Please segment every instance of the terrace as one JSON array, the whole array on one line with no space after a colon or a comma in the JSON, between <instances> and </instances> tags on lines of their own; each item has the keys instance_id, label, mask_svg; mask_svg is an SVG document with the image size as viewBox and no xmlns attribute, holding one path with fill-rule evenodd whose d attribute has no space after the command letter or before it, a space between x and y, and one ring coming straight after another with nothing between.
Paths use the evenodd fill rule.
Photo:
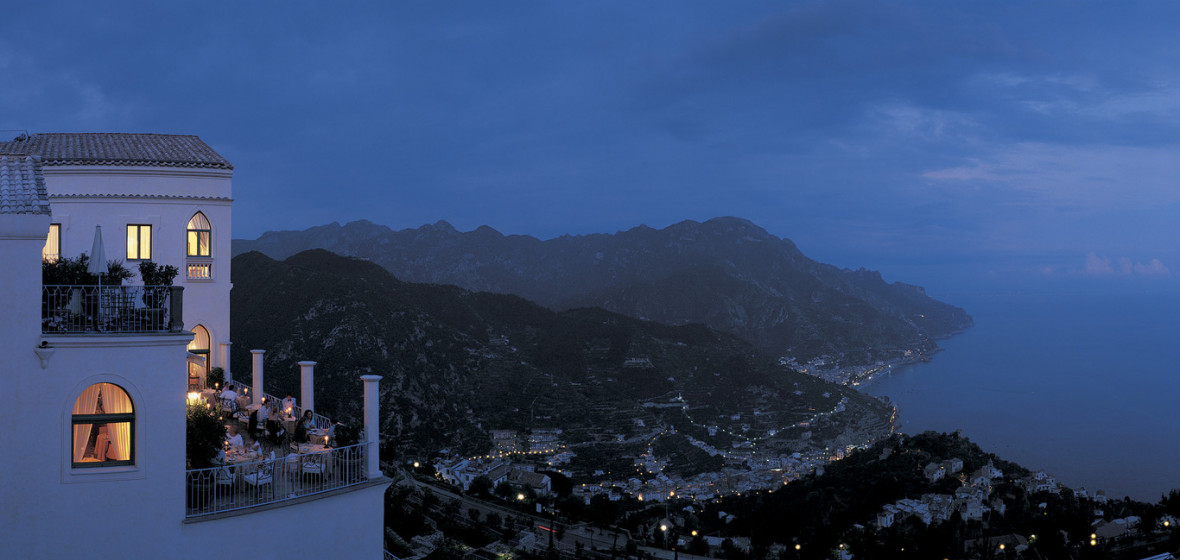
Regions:
<instances>
[{"instance_id":1,"label":"terrace","mask_svg":"<svg viewBox=\"0 0 1180 560\"><path fill-rule=\"evenodd\" d=\"M365 484L382 475L378 470L370 478L369 445L363 433L357 434L360 443L340 445L344 441L337 441L336 425L328 418L314 413L309 443L293 442L294 420L302 415L301 407L296 406L279 412L285 435L273 440L259 438L261 455L227 452L213 467L186 470L186 517L192 519L292 501ZM204 406L219 410L222 419L234 423L242 434L248 433L249 412L259 409L257 405L249 404L251 397L241 396L236 403L218 402L211 389L200 393L189 393L189 406ZM241 395L247 395L251 387L236 381L228 381L228 385ZM266 402L280 402L275 396L263 393Z\"/></svg>"},{"instance_id":2,"label":"terrace","mask_svg":"<svg viewBox=\"0 0 1180 560\"><path fill-rule=\"evenodd\" d=\"M183 286L149 286L45 285L42 289L42 334L130 334L175 333L183 330L182 298Z\"/></svg>"}]
</instances>

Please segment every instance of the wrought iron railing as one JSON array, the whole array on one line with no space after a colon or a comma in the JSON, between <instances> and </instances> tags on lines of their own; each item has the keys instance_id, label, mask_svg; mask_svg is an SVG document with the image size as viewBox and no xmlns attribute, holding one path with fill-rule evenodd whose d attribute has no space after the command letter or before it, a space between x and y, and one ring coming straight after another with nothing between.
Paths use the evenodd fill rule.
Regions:
<instances>
[{"instance_id":1,"label":"wrought iron railing","mask_svg":"<svg viewBox=\"0 0 1180 560\"><path fill-rule=\"evenodd\" d=\"M148 333L175 332L183 331L182 301L182 287L157 286L44 285L42 293L42 334L60 334Z\"/></svg>"},{"instance_id":2,"label":"wrought iron railing","mask_svg":"<svg viewBox=\"0 0 1180 560\"><path fill-rule=\"evenodd\" d=\"M368 479L366 465L367 442L313 453L292 453L271 459L186 471L186 517L192 518L238 510L287 501L364 483Z\"/></svg>"}]
</instances>

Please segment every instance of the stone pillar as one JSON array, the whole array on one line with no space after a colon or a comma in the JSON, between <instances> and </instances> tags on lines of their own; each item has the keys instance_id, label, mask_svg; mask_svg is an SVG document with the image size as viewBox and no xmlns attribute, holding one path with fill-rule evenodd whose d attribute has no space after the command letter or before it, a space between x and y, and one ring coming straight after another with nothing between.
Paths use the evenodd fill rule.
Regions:
<instances>
[{"instance_id":1,"label":"stone pillar","mask_svg":"<svg viewBox=\"0 0 1180 560\"><path fill-rule=\"evenodd\" d=\"M300 400L302 411L310 410L314 410L314 367L317 363L313 361L302 361L297 363L299 364L301 373L301 393Z\"/></svg>"},{"instance_id":2,"label":"stone pillar","mask_svg":"<svg viewBox=\"0 0 1180 560\"><path fill-rule=\"evenodd\" d=\"M265 350L257 349L251 350L253 371L252 372L253 379L252 380L253 384L251 390L251 404L261 404L263 396L264 370L264 358Z\"/></svg>"},{"instance_id":3,"label":"stone pillar","mask_svg":"<svg viewBox=\"0 0 1180 560\"><path fill-rule=\"evenodd\" d=\"M224 342L220 344L221 367L223 368L224 378L224 383L230 383L232 380L232 374L230 370L230 352L231 342Z\"/></svg>"},{"instance_id":4,"label":"stone pillar","mask_svg":"<svg viewBox=\"0 0 1180 560\"><path fill-rule=\"evenodd\" d=\"M364 385L364 429L366 448L366 471L369 479L375 479L381 476L379 457L379 418L378 385L383 376L373 375L361 375Z\"/></svg>"}]
</instances>

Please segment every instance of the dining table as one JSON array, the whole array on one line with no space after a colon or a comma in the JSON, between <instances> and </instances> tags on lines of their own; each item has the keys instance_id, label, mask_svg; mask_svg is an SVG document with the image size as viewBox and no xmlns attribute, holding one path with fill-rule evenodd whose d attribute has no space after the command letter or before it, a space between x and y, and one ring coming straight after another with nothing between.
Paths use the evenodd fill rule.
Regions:
<instances>
[{"instance_id":1,"label":"dining table","mask_svg":"<svg viewBox=\"0 0 1180 560\"><path fill-rule=\"evenodd\" d=\"M292 445L293 451L288 457L288 463L298 464L301 471L303 470L303 465L312 460L317 460L321 461L324 469L323 474L329 473L332 469L332 463L329 452L332 449L321 443L297 443ZM320 457L312 458L316 455L320 455Z\"/></svg>"},{"instance_id":2,"label":"dining table","mask_svg":"<svg viewBox=\"0 0 1180 560\"><path fill-rule=\"evenodd\" d=\"M264 458L264 456L249 450L231 450L225 453L225 463L233 470L235 474L246 474L256 470L259 462Z\"/></svg>"},{"instance_id":3,"label":"dining table","mask_svg":"<svg viewBox=\"0 0 1180 560\"><path fill-rule=\"evenodd\" d=\"M297 418L293 416L289 415L283 415L285 416L280 416L279 420L283 423L283 426L287 434L294 434L297 420Z\"/></svg>"}]
</instances>

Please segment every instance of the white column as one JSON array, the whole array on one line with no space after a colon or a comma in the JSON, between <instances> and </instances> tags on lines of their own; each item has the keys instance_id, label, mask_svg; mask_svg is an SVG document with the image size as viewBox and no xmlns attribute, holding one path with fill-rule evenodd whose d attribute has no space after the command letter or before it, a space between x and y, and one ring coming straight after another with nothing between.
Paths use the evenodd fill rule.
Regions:
<instances>
[{"instance_id":1,"label":"white column","mask_svg":"<svg viewBox=\"0 0 1180 560\"><path fill-rule=\"evenodd\" d=\"M374 479L381 476L379 457L379 416L378 383L383 377L376 375L361 375L364 385L364 428L367 458L366 470L369 479Z\"/></svg>"},{"instance_id":2,"label":"white column","mask_svg":"<svg viewBox=\"0 0 1180 560\"><path fill-rule=\"evenodd\" d=\"M253 384L251 391L251 403L256 404L261 404L263 392L263 384L264 378L263 365L263 361L265 350L257 349L251 350L253 370L252 374L253 378L252 380Z\"/></svg>"},{"instance_id":3,"label":"white column","mask_svg":"<svg viewBox=\"0 0 1180 560\"><path fill-rule=\"evenodd\" d=\"M317 363L313 361L302 361L298 362L301 372L301 405L303 411L310 410L314 410L314 367Z\"/></svg>"},{"instance_id":4,"label":"white column","mask_svg":"<svg viewBox=\"0 0 1180 560\"><path fill-rule=\"evenodd\" d=\"M230 350L231 342L220 343L220 352L221 362L220 367L222 367L224 375L224 383L230 383L232 380L232 375L230 369Z\"/></svg>"}]
</instances>

